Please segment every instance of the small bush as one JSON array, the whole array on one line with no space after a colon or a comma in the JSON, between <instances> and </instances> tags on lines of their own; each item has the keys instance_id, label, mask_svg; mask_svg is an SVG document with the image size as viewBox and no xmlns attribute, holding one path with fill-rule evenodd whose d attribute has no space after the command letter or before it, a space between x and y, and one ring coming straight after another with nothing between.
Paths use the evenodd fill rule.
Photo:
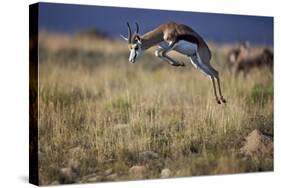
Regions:
<instances>
[{"instance_id":1,"label":"small bush","mask_svg":"<svg viewBox=\"0 0 281 188\"><path fill-rule=\"evenodd\" d=\"M116 100L112 102L112 107L115 109L120 111L121 112L127 112L129 110L130 106L129 102L123 98L117 98Z\"/></svg>"},{"instance_id":2,"label":"small bush","mask_svg":"<svg viewBox=\"0 0 281 188\"><path fill-rule=\"evenodd\" d=\"M267 85L259 84L255 84L251 91L250 100L251 102L256 103L263 105L270 99L272 100L273 98L273 92L274 94L273 87L273 83L271 83Z\"/></svg>"}]
</instances>

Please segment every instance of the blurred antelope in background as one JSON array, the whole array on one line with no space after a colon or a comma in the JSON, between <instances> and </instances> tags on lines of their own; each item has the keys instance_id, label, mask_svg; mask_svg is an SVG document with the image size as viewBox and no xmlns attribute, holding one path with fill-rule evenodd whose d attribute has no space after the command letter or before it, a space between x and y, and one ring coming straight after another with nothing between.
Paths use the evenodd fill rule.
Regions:
<instances>
[{"instance_id":1,"label":"blurred antelope in background","mask_svg":"<svg viewBox=\"0 0 281 188\"><path fill-rule=\"evenodd\" d=\"M218 104L221 104L221 102L226 103L221 90L219 75L218 71L213 68L210 63L211 56L211 52L205 41L202 38L202 37L189 27L185 25L172 22L168 22L161 25L153 30L148 32L141 36L139 33L139 27L136 22L136 30L133 35L129 23L127 23L128 31L128 36L127 38L122 35L120 36L128 42L128 46L130 51L129 60L130 63L135 63L136 59L141 54L146 50L153 46L158 46L158 48L155 52L155 56L168 63L173 66L185 66L185 64L174 59L167 55L167 53L173 50L189 57L194 67L198 69L205 74L210 78L213 85L214 92L215 98ZM218 88L219 94L218 98L215 80L217 81Z\"/></svg>"},{"instance_id":2,"label":"blurred antelope in background","mask_svg":"<svg viewBox=\"0 0 281 188\"><path fill-rule=\"evenodd\" d=\"M273 70L273 53L269 48L255 47L250 47L250 44L247 42L240 44L239 47L232 49L228 54L228 60L233 68L234 73L238 74L238 73L242 71L246 74L247 73L252 69L256 67L256 68L263 67L268 67L272 72Z\"/></svg>"}]
</instances>

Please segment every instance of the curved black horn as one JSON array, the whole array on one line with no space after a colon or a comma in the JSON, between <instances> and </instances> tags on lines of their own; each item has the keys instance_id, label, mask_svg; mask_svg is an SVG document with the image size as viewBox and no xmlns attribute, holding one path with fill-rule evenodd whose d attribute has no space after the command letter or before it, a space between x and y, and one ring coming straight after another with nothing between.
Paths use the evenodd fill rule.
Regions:
<instances>
[{"instance_id":1,"label":"curved black horn","mask_svg":"<svg viewBox=\"0 0 281 188\"><path fill-rule=\"evenodd\" d=\"M135 22L136 28L136 33L139 33L139 27L137 22Z\"/></svg>"},{"instance_id":2,"label":"curved black horn","mask_svg":"<svg viewBox=\"0 0 281 188\"><path fill-rule=\"evenodd\" d=\"M131 38L132 34L130 26L128 22L127 21L128 33L128 42L130 43L131 42Z\"/></svg>"}]
</instances>

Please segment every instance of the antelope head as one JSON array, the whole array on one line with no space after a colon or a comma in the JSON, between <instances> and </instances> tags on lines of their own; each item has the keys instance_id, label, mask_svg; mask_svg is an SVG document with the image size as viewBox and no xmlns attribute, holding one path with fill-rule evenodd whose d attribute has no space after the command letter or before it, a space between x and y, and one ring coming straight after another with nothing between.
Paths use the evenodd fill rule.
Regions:
<instances>
[{"instance_id":1,"label":"antelope head","mask_svg":"<svg viewBox=\"0 0 281 188\"><path fill-rule=\"evenodd\" d=\"M141 38L138 32L139 32L139 27L137 23L135 23L136 27L136 30L134 34L133 35L129 24L127 21L128 32L128 36L127 38L122 35L120 35L122 38L128 42L128 47L130 51L129 60L130 63L135 63L136 58L142 53L142 51L141 44L142 46Z\"/></svg>"}]
</instances>

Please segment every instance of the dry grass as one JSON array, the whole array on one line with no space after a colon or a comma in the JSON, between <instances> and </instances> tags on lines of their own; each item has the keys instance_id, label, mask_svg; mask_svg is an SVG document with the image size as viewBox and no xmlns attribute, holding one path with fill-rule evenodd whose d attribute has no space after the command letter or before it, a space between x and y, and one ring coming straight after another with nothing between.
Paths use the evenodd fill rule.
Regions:
<instances>
[{"instance_id":1,"label":"dry grass","mask_svg":"<svg viewBox=\"0 0 281 188\"><path fill-rule=\"evenodd\" d=\"M117 175L113 180L136 179L129 174L129 168L138 163L137 156L139 152L150 150L155 152L160 156L155 163L149 165L150 170L145 174L144 178L159 178L161 169L167 168L171 169L173 177L184 176L223 174L273 170L273 159L264 156L246 159L239 152L244 137L255 128L272 131L273 127L273 79L269 70L253 70L250 75L235 77L226 69L222 70L221 59L219 55L219 48L213 47L214 59L212 63L220 72L222 83L223 93L227 100L227 105L218 105L214 99L211 82L202 74L190 65L184 68L173 67L159 61L150 52L139 59L138 63L133 65L126 62L128 53L126 44L116 41L112 42L108 40L51 35L45 33L40 35L39 100L39 150L40 184L49 184L58 179L61 168L71 166L74 161L78 162L79 174L76 180L82 182L83 177L92 173L103 174L105 170L111 168ZM105 177L99 181L108 181Z\"/></svg>"}]
</instances>

